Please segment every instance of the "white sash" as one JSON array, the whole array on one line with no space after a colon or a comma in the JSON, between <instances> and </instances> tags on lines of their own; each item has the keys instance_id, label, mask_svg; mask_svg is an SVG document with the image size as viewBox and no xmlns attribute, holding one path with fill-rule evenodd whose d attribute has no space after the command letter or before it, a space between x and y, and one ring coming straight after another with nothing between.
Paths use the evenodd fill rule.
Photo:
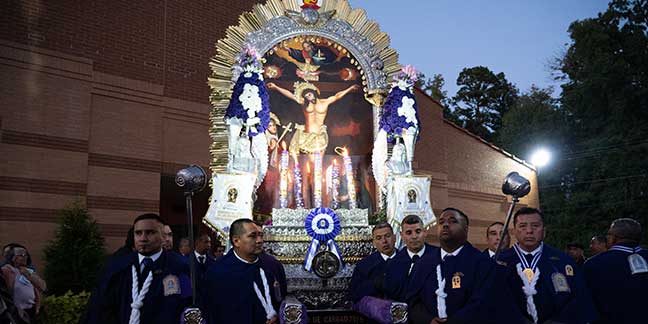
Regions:
<instances>
[{"instance_id":1,"label":"white sash","mask_svg":"<svg viewBox=\"0 0 648 324\"><path fill-rule=\"evenodd\" d=\"M134 264L132 267L132 295L131 312L129 320L129 324L140 324L140 309L143 305L143 301L145 296L149 289L151 284L153 275L152 271L149 272L143 284L142 289L138 291L138 277L137 270Z\"/></svg>"},{"instance_id":2,"label":"white sash","mask_svg":"<svg viewBox=\"0 0 648 324\"><path fill-rule=\"evenodd\" d=\"M269 291L270 290L264 270L260 268L260 274L262 279L263 287L264 287L265 297L261 292L256 282L253 283L254 289L257 296L265 310L267 320L272 319L277 314L273 307L272 302Z\"/></svg>"},{"instance_id":3,"label":"white sash","mask_svg":"<svg viewBox=\"0 0 648 324\"><path fill-rule=\"evenodd\" d=\"M523 272L521 263L517 263L517 272L523 283L522 289L526 297L527 313L533 318L533 322L536 323L538 322L538 316L536 307L534 302L533 297L537 292L535 288L537 282L539 278L540 272L539 268L535 270L531 282L529 282L528 278Z\"/></svg>"},{"instance_id":4,"label":"white sash","mask_svg":"<svg viewBox=\"0 0 648 324\"><path fill-rule=\"evenodd\" d=\"M445 298L447 297L447 292L446 294L444 290L446 282L445 278L443 278L440 263L436 268L437 280L438 284L438 288L435 292L437 296L437 303L438 317L442 319L447 318Z\"/></svg>"}]
</instances>

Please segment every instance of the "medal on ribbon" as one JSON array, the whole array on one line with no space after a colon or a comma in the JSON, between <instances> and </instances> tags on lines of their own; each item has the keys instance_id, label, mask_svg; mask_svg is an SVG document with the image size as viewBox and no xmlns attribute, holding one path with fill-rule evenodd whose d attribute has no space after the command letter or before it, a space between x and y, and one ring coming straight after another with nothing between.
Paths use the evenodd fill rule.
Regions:
<instances>
[{"instance_id":1,"label":"medal on ribbon","mask_svg":"<svg viewBox=\"0 0 648 324\"><path fill-rule=\"evenodd\" d=\"M524 270L522 272L530 284L532 282L535 275L535 270L540 259L542 252L542 247L539 252L534 255L530 264L524 256L524 252L523 252L516 243L513 248L517 255L521 263Z\"/></svg>"},{"instance_id":2,"label":"medal on ribbon","mask_svg":"<svg viewBox=\"0 0 648 324\"><path fill-rule=\"evenodd\" d=\"M342 264L342 259L334 239L341 232L341 226L339 218L335 212L328 208L314 208L305 219L304 227L306 231L312 238L303 266L305 270L310 272L312 269L314 256L319 252L320 244L325 244L327 250L334 254L340 261Z\"/></svg>"}]
</instances>

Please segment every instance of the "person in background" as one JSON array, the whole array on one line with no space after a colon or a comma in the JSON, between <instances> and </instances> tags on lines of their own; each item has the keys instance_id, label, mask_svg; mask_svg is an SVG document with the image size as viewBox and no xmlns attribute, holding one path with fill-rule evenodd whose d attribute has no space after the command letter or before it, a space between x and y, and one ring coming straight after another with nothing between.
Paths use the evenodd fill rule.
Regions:
<instances>
[{"instance_id":1,"label":"person in background","mask_svg":"<svg viewBox=\"0 0 648 324\"><path fill-rule=\"evenodd\" d=\"M578 243L573 242L568 244L567 243L565 252L574 260L577 266L581 267L585 262L584 251L584 246Z\"/></svg>"},{"instance_id":2,"label":"person in background","mask_svg":"<svg viewBox=\"0 0 648 324\"><path fill-rule=\"evenodd\" d=\"M609 250L601 253L589 259L584 265L585 279L591 291L596 308L600 315L600 320L593 323L602 324L606 323L623 324L646 323L646 313L648 285L648 251L639 246L642 236L642 228L640 223L630 218L621 218L612 222L608 232L607 239Z\"/></svg>"},{"instance_id":3,"label":"person in background","mask_svg":"<svg viewBox=\"0 0 648 324\"><path fill-rule=\"evenodd\" d=\"M168 224L164 224L162 232L163 236L163 243L162 247L167 251L171 251L172 250L174 246L173 239L173 232L171 228Z\"/></svg>"},{"instance_id":4,"label":"person in background","mask_svg":"<svg viewBox=\"0 0 648 324\"><path fill-rule=\"evenodd\" d=\"M500 241L502 232L504 225L502 222L495 222L487 227L486 234L488 248L484 250L485 255L487 253L490 258L494 258L496 251ZM510 235L505 235L504 242L502 246L502 251L508 249L510 246Z\"/></svg>"},{"instance_id":5,"label":"person in background","mask_svg":"<svg viewBox=\"0 0 648 324\"><path fill-rule=\"evenodd\" d=\"M6 254L6 262L1 269L2 277L8 290L12 296L13 301L20 318L28 323L34 321L39 313L42 295L46 288L46 282L38 276L33 269L28 267L28 254L27 249L16 243L14 246L10 247Z\"/></svg>"},{"instance_id":6,"label":"person in background","mask_svg":"<svg viewBox=\"0 0 648 324\"><path fill-rule=\"evenodd\" d=\"M216 260L217 260L225 254L225 246L222 245L219 240L215 240L214 244L212 244L212 249L211 254L212 252L212 257Z\"/></svg>"},{"instance_id":7,"label":"person in background","mask_svg":"<svg viewBox=\"0 0 648 324\"><path fill-rule=\"evenodd\" d=\"M603 252L607 251L607 241L606 236L602 235L596 235L591 238L590 243L590 251L592 255L593 256L597 255Z\"/></svg>"},{"instance_id":8,"label":"person in background","mask_svg":"<svg viewBox=\"0 0 648 324\"><path fill-rule=\"evenodd\" d=\"M192 250L191 243L189 239L185 237L185 238L180 239L178 248L180 255L186 258L188 258Z\"/></svg>"}]
</instances>

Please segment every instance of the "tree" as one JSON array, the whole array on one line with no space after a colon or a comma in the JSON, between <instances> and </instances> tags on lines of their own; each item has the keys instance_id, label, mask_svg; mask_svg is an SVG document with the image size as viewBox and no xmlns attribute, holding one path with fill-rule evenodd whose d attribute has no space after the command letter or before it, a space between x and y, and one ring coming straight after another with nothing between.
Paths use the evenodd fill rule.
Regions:
<instances>
[{"instance_id":1,"label":"tree","mask_svg":"<svg viewBox=\"0 0 648 324\"><path fill-rule=\"evenodd\" d=\"M54 238L44 250L46 263L45 275L49 291L54 294L61 295L69 290L76 293L83 291L89 291L94 287L98 272L101 268L105 255L105 245L97 224L92 218L88 212L78 201L70 206L59 211L59 224Z\"/></svg>"},{"instance_id":2,"label":"tree","mask_svg":"<svg viewBox=\"0 0 648 324\"><path fill-rule=\"evenodd\" d=\"M443 89L445 82L444 77L440 74L435 74L430 78L426 78L425 74L420 74L419 80L417 81L416 86L435 100L440 103L444 106L447 106L448 101L447 91Z\"/></svg>"},{"instance_id":3,"label":"tree","mask_svg":"<svg viewBox=\"0 0 648 324\"><path fill-rule=\"evenodd\" d=\"M515 86L506 80L504 73L494 74L489 68L482 66L478 66L470 68L464 68L458 77L457 84L460 88L452 99L453 109L454 114L456 115L460 125L475 134L487 140L492 140L494 136L501 126L501 119L503 114L507 112L516 100L518 91Z\"/></svg>"},{"instance_id":4,"label":"tree","mask_svg":"<svg viewBox=\"0 0 648 324\"><path fill-rule=\"evenodd\" d=\"M558 104L558 100L552 97L553 88L549 87L544 89L532 85L529 91L519 96L511 108L503 115L501 127L495 137L495 144L518 156L527 159L537 147L549 147L552 151L563 150L566 131L564 116Z\"/></svg>"},{"instance_id":5,"label":"tree","mask_svg":"<svg viewBox=\"0 0 648 324\"><path fill-rule=\"evenodd\" d=\"M440 74L434 74L432 78L426 78L424 74L420 74L420 77L416 84L416 86L435 100L442 105L444 118L456 124L461 124L457 116L451 108L451 101L447 94L447 91L443 89L445 82L444 77Z\"/></svg>"},{"instance_id":6,"label":"tree","mask_svg":"<svg viewBox=\"0 0 648 324\"><path fill-rule=\"evenodd\" d=\"M569 28L571 43L565 55L558 64L565 81L562 87L561 105L568 122L568 142L557 176L561 180L541 190L542 204L546 206L547 221L552 228L548 241L562 245L568 240L578 239L585 242L591 235L604 232L612 219L620 217L634 217L642 223L644 230L648 230L648 215L644 212L648 207L648 112L648 2L644 0L614 0L609 4L608 9L596 18L575 21Z\"/></svg>"}]
</instances>

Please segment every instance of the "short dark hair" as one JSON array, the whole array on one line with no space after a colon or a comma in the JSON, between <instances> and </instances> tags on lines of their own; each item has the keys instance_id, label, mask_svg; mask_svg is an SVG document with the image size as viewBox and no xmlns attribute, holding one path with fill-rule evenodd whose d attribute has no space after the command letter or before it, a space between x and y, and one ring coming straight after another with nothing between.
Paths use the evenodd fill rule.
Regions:
<instances>
[{"instance_id":1,"label":"short dark hair","mask_svg":"<svg viewBox=\"0 0 648 324\"><path fill-rule=\"evenodd\" d=\"M378 229L385 228L389 228L392 232L393 234L393 229L391 225L388 222L384 221L382 222L380 222L373 227L372 230L372 235Z\"/></svg>"},{"instance_id":2,"label":"short dark hair","mask_svg":"<svg viewBox=\"0 0 648 324\"><path fill-rule=\"evenodd\" d=\"M184 237L180 239L178 245L179 247L185 243L190 247L192 246L192 245L188 237Z\"/></svg>"},{"instance_id":3,"label":"short dark hair","mask_svg":"<svg viewBox=\"0 0 648 324\"><path fill-rule=\"evenodd\" d=\"M457 213L461 216L466 220L466 226L470 225L469 224L469 219L467 215L462 211L456 208L450 207L448 207L444 209L443 208L442 213L448 211L453 211Z\"/></svg>"},{"instance_id":4,"label":"short dark hair","mask_svg":"<svg viewBox=\"0 0 648 324\"><path fill-rule=\"evenodd\" d=\"M405 224L411 225L415 224L419 224L420 223L423 227L423 222L421 218L419 216L415 215L406 215L401 222L401 227Z\"/></svg>"},{"instance_id":5,"label":"short dark hair","mask_svg":"<svg viewBox=\"0 0 648 324\"><path fill-rule=\"evenodd\" d=\"M206 233L204 233L199 235L195 238L195 242L197 242L201 240L206 237L210 239L212 238Z\"/></svg>"},{"instance_id":6,"label":"short dark hair","mask_svg":"<svg viewBox=\"0 0 648 324\"><path fill-rule=\"evenodd\" d=\"M641 224L637 221L633 219L629 218L620 218L613 221L610 229L615 231L612 234L622 241L626 241L632 243L638 244L641 240L642 235L642 231Z\"/></svg>"},{"instance_id":7,"label":"short dark hair","mask_svg":"<svg viewBox=\"0 0 648 324\"><path fill-rule=\"evenodd\" d=\"M486 228L486 235L488 238L489 231L491 227L495 225L499 225L503 226L505 225L501 222L497 221L492 223Z\"/></svg>"},{"instance_id":8,"label":"short dark hair","mask_svg":"<svg viewBox=\"0 0 648 324\"><path fill-rule=\"evenodd\" d=\"M543 224L544 224L544 215L539 209L530 207L523 207L521 208L515 212L513 222L514 220L514 227L517 223L517 220L519 215L528 215L537 214L539 215L541 219Z\"/></svg>"},{"instance_id":9,"label":"short dark hair","mask_svg":"<svg viewBox=\"0 0 648 324\"><path fill-rule=\"evenodd\" d=\"M607 244L607 240L605 235L594 235L591 240L594 240L599 242L600 243Z\"/></svg>"},{"instance_id":10,"label":"short dark hair","mask_svg":"<svg viewBox=\"0 0 648 324\"><path fill-rule=\"evenodd\" d=\"M256 224L253 220L245 218L241 218L236 220L230 225L229 234L229 240L233 247L234 244L233 239L234 236L239 236L243 233L244 229L244 224L248 224L251 223L256 225Z\"/></svg>"},{"instance_id":11,"label":"short dark hair","mask_svg":"<svg viewBox=\"0 0 648 324\"><path fill-rule=\"evenodd\" d=\"M141 215L140 215L134 220L133 225L133 226L138 222L142 220L145 220L150 219L158 221L161 225L166 225L166 223L158 214L152 213L146 213Z\"/></svg>"}]
</instances>

